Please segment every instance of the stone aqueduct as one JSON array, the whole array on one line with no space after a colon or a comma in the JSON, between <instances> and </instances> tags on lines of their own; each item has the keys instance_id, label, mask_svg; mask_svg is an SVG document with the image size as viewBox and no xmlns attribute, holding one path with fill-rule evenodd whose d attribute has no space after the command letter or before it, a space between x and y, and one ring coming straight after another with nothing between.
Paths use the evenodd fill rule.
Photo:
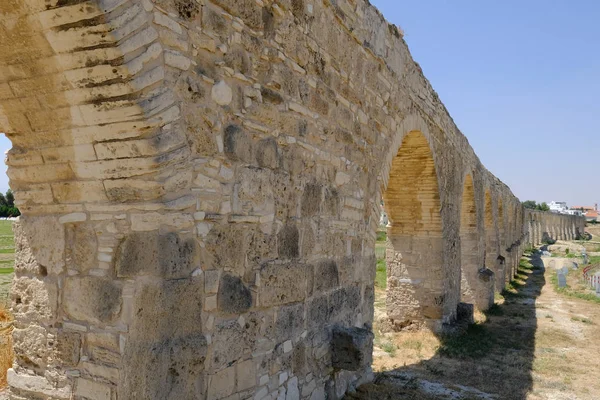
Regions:
<instances>
[{"instance_id":1,"label":"stone aqueduct","mask_svg":"<svg viewBox=\"0 0 600 400\"><path fill-rule=\"evenodd\" d=\"M15 316L14 345L16 359L8 377L12 399L332 399L342 397L349 387L370 379L369 330L373 321L375 260L374 245L382 201L391 220L388 230L388 315L395 324L421 323L438 330L455 321L458 302L473 303L484 310L514 273L524 246L548 238L574 238L583 228L583 219L525 211L509 189L484 168L410 54L400 32L363 0L4 0L0 1L0 126L15 146L8 153L9 177L24 217L15 225L17 252L12 298ZM339 347L359 354L336 354Z\"/></svg>"}]
</instances>

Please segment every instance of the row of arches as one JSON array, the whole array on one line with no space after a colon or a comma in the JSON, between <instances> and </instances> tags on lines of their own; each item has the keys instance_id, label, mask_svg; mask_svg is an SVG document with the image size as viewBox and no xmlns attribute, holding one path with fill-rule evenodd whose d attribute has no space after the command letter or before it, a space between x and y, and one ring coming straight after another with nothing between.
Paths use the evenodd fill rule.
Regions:
<instances>
[{"instance_id":1,"label":"row of arches","mask_svg":"<svg viewBox=\"0 0 600 400\"><path fill-rule=\"evenodd\" d=\"M388 217L386 258L388 281L386 297L387 317L400 327L417 323L439 330L456 318L456 309L459 302L469 303L484 311L493 304L495 292L503 289L506 283L514 277L519 261L529 237L530 228L525 223L524 211L520 203L504 185L500 184L482 167L465 162L462 170L440 169L436 164L435 147L430 145L427 132L412 129L403 137L398 150L391 162L387 184L383 189L384 208ZM556 226L558 221L566 225L559 217L548 220L548 226ZM532 234L533 244L540 234ZM554 237L558 237L557 233L546 230ZM455 182L454 191L449 181Z\"/></svg>"}]
</instances>

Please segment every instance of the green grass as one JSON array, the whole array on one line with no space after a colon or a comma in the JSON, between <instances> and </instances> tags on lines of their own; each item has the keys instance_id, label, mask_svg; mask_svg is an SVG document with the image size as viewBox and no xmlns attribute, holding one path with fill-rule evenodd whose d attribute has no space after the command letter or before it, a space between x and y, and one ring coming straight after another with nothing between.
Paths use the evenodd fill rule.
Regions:
<instances>
[{"instance_id":1,"label":"green grass","mask_svg":"<svg viewBox=\"0 0 600 400\"><path fill-rule=\"evenodd\" d=\"M551 279L552 285L553 283L554 288L557 292L567 296L584 300L590 301L595 303L600 304L600 297L598 297L593 293L584 292L576 290L572 288L568 285L562 288L558 287L558 279L557 274L552 274Z\"/></svg>"},{"instance_id":2,"label":"green grass","mask_svg":"<svg viewBox=\"0 0 600 400\"><path fill-rule=\"evenodd\" d=\"M14 239L13 235L4 235L0 236L0 248L14 248Z\"/></svg>"},{"instance_id":3,"label":"green grass","mask_svg":"<svg viewBox=\"0 0 600 400\"><path fill-rule=\"evenodd\" d=\"M379 242L385 242L387 239L387 235L386 231L377 231L376 241Z\"/></svg>"},{"instance_id":4,"label":"green grass","mask_svg":"<svg viewBox=\"0 0 600 400\"><path fill-rule=\"evenodd\" d=\"M377 262L376 267L376 271L375 286L379 288L384 289L387 287L387 273L386 264L385 260L381 259L380 258Z\"/></svg>"},{"instance_id":5,"label":"green grass","mask_svg":"<svg viewBox=\"0 0 600 400\"><path fill-rule=\"evenodd\" d=\"M591 256L593 257L589 257L589 263L592 264L599 264L600 266L600 256Z\"/></svg>"},{"instance_id":6,"label":"green grass","mask_svg":"<svg viewBox=\"0 0 600 400\"><path fill-rule=\"evenodd\" d=\"M14 254L15 250L14 240L14 236L12 230L12 226L13 222L5 220L0 220L0 254ZM0 260L0 274L7 274L13 272L14 261L14 257L4 256L4 258L8 257L8 259Z\"/></svg>"},{"instance_id":7,"label":"green grass","mask_svg":"<svg viewBox=\"0 0 600 400\"><path fill-rule=\"evenodd\" d=\"M8 236L13 237L13 233L12 228L13 221L4 220L0 220L0 236Z\"/></svg>"},{"instance_id":8,"label":"green grass","mask_svg":"<svg viewBox=\"0 0 600 400\"><path fill-rule=\"evenodd\" d=\"M390 342L383 342L381 345L382 350L383 350L387 353L392 357L394 357L396 353L397 347L397 346Z\"/></svg>"},{"instance_id":9,"label":"green grass","mask_svg":"<svg viewBox=\"0 0 600 400\"><path fill-rule=\"evenodd\" d=\"M440 354L450 358L457 358L461 359L470 358L481 358L487 356L492 348L496 343L496 338L490 330L485 326L481 324L473 324L469 326L464 334L458 334L445 337L439 350Z\"/></svg>"},{"instance_id":10,"label":"green grass","mask_svg":"<svg viewBox=\"0 0 600 400\"><path fill-rule=\"evenodd\" d=\"M587 324L593 325L594 324L593 321L587 318L572 317L571 319L572 321L581 322Z\"/></svg>"}]
</instances>

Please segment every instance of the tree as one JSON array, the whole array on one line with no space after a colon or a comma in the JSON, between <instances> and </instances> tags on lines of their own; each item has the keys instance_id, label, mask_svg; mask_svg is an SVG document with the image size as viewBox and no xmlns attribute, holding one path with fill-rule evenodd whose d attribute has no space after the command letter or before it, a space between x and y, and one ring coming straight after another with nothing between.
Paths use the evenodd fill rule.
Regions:
<instances>
[{"instance_id":1,"label":"tree","mask_svg":"<svg viewBox=\"0 0 600 400\"><path fill-rule=\"evenodd\" d=\"M549 211L550 209L546 202L542 202L542 203L537 205L537 209L541 211Z\"/></svg>"},{"instance_id":2,"label":"tree","mask_svg":"<svg viewBox=\"0 0 600 400\"><path fill-rule=\"evenodd\" d=\"M0 192L0 217L5 218L16 217L21 215L19 209L15 206L14 201L14 194L9 188L5 195Z\"/></svg>"},{"instance_id":3,"label":"tree","mask_svg":"<svg viewBox=\"0 0 600 400\"><path fill-rule=\"evenodd\" d=\"M535 209L537 208L537 204L536 201L532 200L528 200L523 202L523 207L527 209Z\"/></svg>"},{"instance_id":4,"label":"tree","mask_svg":"<svg viewBox=\"0 0 600 400\"><path fill-rule=\"evenodd\" d=\"M8 206L10 207L14 207L14 195L11 189L8 189L6 193L6 201Z\"/></svg>"}]
</instances>

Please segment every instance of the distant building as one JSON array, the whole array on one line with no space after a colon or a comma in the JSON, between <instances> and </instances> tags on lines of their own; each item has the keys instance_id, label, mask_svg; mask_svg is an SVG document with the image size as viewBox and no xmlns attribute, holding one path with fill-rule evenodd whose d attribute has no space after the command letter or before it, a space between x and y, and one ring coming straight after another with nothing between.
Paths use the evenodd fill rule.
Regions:
<instances>
[{"instance_id":1,"label":"distant building","mask_svg":"<svg viewBox=\"0 0 600 400\"><path fill-rule=\"evenodd\" d=\"M573 206L572 205L571 210L580 210L584 213L590 211L598 211L598 205L596 202L593 207L591 206Z\"/></svg>"},{"instance_id":2,"label":"distant building","mask_svg":"<svg viewBox=\"0 0 600 400\"><path fill-rule=\"evenodd\" d=\"M573 209L574 208L564 211L564 214L571 215L579 216L583 216L584 214L584 212L578 209Z\"/></svg>"},{"instance_id":3,"label":"distant building","mask_svg":"<svg viewBox=\"0 0 600 400\"><path fill-rule=\"evenodd\" d=\"M598 211L594 210L590 210L592 211L587 211L585 214L586 221L589 222L600 222L599 218L599 214Z\"/></svg>"},{"instance_id":4,"label":"distant building","mask_svg":"<svg viewBox=\"0 0 600 400\"><path fill-rule=\"evenodd\" d=\"M566 202L559 202L551 201L548 205L550 209L551 212L560 213L564 213L568 209L567 204Z\"/></svg>"}]
</instances>

